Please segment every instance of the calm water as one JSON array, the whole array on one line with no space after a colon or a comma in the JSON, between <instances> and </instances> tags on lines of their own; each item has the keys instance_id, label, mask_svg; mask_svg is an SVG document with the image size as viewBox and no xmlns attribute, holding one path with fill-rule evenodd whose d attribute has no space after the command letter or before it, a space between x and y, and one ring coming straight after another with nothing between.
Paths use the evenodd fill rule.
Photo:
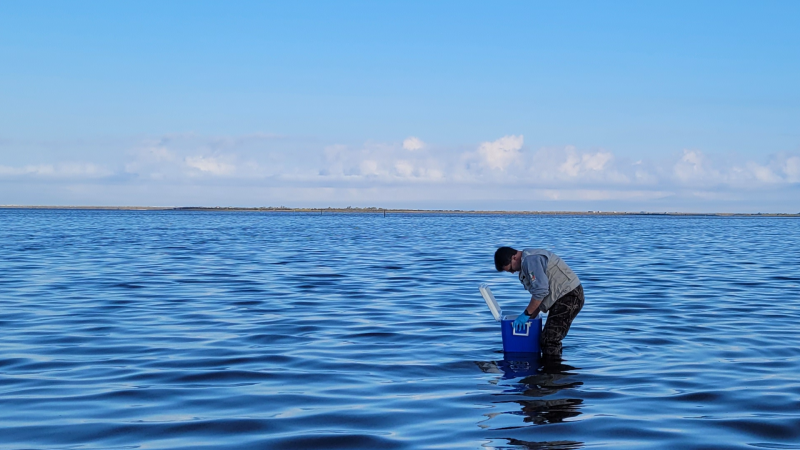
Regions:
<instances>
[{"instance_id":1,"label":"calm water","mask_svg":"<svg viewBox=\"0 0 800 450\"><path fill-rule=\"evenodd\" d=\"M374 215L0 210L0 448L66 449L133 448L152 449L384 449L578 449L583 448L800 449L800 220L768 218ZM493 250L503 244L544 247L561 255L583 279L587 302L565 342L564 365L544 368L504 360L499 330L477 289L480 282L488 282L506 311L517 312L528 300L516 277L493 270Z\"/></svg>"}]
</instances>

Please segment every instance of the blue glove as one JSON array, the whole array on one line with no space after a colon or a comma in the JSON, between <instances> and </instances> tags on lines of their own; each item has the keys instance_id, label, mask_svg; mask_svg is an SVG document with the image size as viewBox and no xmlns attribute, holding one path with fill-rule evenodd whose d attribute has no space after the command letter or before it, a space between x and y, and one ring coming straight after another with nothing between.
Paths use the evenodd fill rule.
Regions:
<instances>
[{"instance_id":1,"label":"blue glove","mask_svg":"<svg viewBox=\"0 0 800 450\"><path fill-rule=\"evenodd\" d=\"M531 317L523 311L515 320L513 323L514 330L517 332L523 332L526 328L526 324Z\"/></svg>"}]
</instances>

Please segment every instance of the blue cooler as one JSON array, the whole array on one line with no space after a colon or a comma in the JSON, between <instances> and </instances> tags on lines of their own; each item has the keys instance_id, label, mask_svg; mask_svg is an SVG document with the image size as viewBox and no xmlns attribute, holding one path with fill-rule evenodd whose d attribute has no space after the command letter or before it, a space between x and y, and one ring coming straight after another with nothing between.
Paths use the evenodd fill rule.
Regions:
<instances>
[{"instance_id":1,"label":"blue cooler","mask_svg":"<svg viewBox=\"0 0 800 450\"><path fill-rule=\"evenodd\" d=\"M481 294L486 302L496 321L501 322L501 330L504 353L511 355L529 355L533 354L538 355L540 352L540 346L539 342L542 326L542 321L540 316L528 320L525 331L517 332L514 330L513 323L518 315L503 315L500 307L489 288L486 284L481 284L479 288Z\"/></svg>"},{"instance_id":2,"label":"blue cooler","mask_svg":"<svg viewBox=\"0 0 800 450\"><path fill-rule=\"evenodd\" d=\"M503 345L503 349L506 354L540 354L540 345L539 341L542 327L542 318L538 316L529 320L526 324L526 329L520 333L514 330L513 323L518 315L507 315L502 317L501 324L501 329Z\"/></svg>"}]
</instances>

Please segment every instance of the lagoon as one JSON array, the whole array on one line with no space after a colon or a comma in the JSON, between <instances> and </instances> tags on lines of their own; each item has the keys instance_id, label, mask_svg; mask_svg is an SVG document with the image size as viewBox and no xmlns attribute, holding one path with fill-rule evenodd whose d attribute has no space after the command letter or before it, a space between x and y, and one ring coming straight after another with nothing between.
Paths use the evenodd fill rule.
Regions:
<instances>
[{"instance_id":1,"label":"lagoon","mask_svg":"<svg viewBox=\"0 0 800 450\"><path fill-rule=\"evenodd\" d=\"M763 217L421 214L330 214L255 212L52 210L0 209L0 448L319 449L578 449L583 448L800 449L800 218ZM565 341L563 365L545 367L504 360L499 330L477 289L487 282L506 311L521 309L529 300L515 276L494 271L492 254L499 245L546 248L562 256L582 279L587 302Z\"/></svg>"}]
</instances>

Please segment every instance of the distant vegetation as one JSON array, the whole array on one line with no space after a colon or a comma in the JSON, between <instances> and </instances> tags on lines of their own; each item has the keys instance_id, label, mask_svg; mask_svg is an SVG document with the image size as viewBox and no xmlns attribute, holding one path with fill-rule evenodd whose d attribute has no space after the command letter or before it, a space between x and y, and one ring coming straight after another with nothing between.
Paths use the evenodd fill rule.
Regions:
<instances>
[{"instance_id":1,"label":"distant vegetation","mask_svg":"<svg viewBox=\"0 0 800 450\"><path fill-rule=\"evenodd\" d=\"M0 208L13 209L77 209L100 210L152 210L215 211L286 212L297 212L322 214L327 213L376 213L383 214L396 213L461 214L498 214L521 215L604 215L691 216L784 217L800 217L800 213L697 213L675 212L650 212L640 211L636 212L591 210L587 211L516 211L494 210L472 210L412 209L385 208L373 206L367 207L352 207L299 208L282 206L242 207L210 207L198 206L176 207L124 206L38 206L0 205Z\"/></svg>"}]
</instances>

